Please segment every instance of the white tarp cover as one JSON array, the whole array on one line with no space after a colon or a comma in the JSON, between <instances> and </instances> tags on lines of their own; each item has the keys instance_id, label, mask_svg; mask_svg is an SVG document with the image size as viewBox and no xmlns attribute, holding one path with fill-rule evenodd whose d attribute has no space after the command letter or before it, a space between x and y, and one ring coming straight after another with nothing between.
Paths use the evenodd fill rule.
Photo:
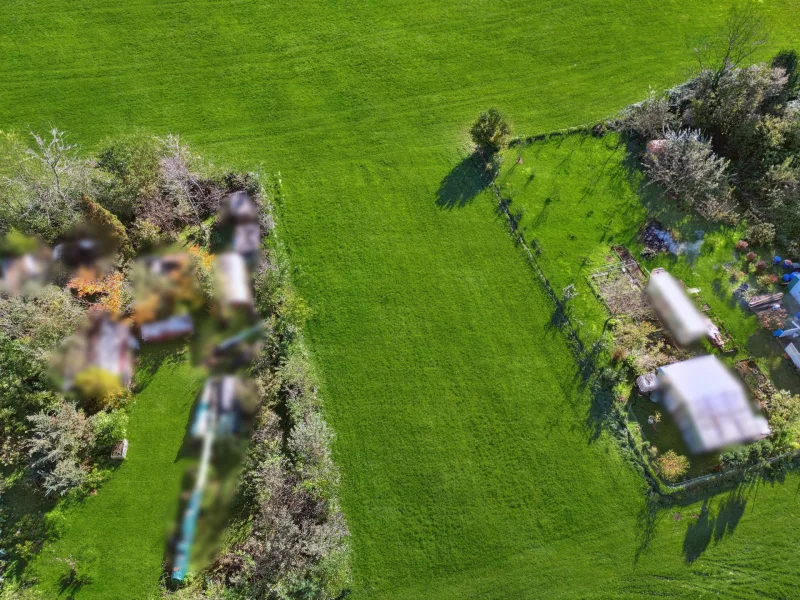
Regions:
<instances>
[{"instance_id":1,"label":"white tarp cover","mask_svg":"<svg viewBox=\"0 0 800 600\"><path fill-rule=\"evenodd\" d=\"M672 364L659 369L659 375L665 387L664 401L665 407L672 415L681 430L688 445L693 452L707 452L725 447L758 439L770 433L767 421L763 416L756 414L748 399L744 386L716 356L707 355Z\"/></svg>"},{"instance_id":2,"label":"white tarp cover","mask_svg":"<svg viewBox=\"0 0 800 600\"><path fill-rule=\"evenodd\" d=\"M707 334L707 321L687 295L680 282L665 270L655 270L651 275L646 289L654 309L673 335L677 342L684 345L699 340Z\"/></svg>"},{"instance_id":3,"label":"white tarp cover","mask_svg":"<svg viewBox=\"0 0 800 600\"><path fill-rule=\"evenodd\" d=\"M216 270L219 292L223 303L230 305L239 305L252 306L253 300L250 279L244 259L241 255L234 253L225 253L218 256L216 262Z\"/></svg>"}]
</instances>

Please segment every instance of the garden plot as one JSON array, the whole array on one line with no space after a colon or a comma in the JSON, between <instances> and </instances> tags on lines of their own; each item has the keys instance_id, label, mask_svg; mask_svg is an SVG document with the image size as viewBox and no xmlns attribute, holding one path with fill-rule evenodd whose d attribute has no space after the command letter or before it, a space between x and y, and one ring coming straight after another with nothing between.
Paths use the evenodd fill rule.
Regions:
<instances>
[{"instance_id":1,"label":"garden plot","mask_svg":"<svg viewBox=\"0 0 800 600\"><path fill-rule=\"evenodd\" d=\"M770 334L748 308L747 299L769 290L775 276L766 277L757 255L735 250L741 234L736 228L718 226L680 212L642 184L636 171L627 170L613 135L600 139L585 135L576 135L556 141L541 141L509 151L508 160L520 156L498 179L501 191L519 218L519 231L536 252L536 259L551 283L577 282L583 275L594 293L580 302L580 296L565 301L566 311L586 344L595 342L598 329L614 342L608 351L611 362L627 365L635 374L651 373L660 367L706 353L721 352L731 364L752 354L770 375L785 373L786 365L775 361L776 345L768 339ZM683 348L676 345L650 310L643 293L646 277L639 274L657 267L662 267L683 281L699 308L710 321L710 341L703 341L699 347ZM661 453L671 448L684 455L688 453L668 414L661 415L658 406L633 393L629 400L643 439ZM694 457L682 478L709 473L720 462L718 454ZM566 239L553 236L547 225L552 220L568 225ZM749 292L742 303L735 293L744 283ZM584 201L591 193L592 209L583 212ZM568 198L563 191L567 185L572 191ZM520 165L525 165L529 172L520 173ZM759 348L753 344L756 339L765 345ZM621 260L610 259L612 250ZM639 270L636 256L641 257L642 266Z\"/></svg>"}]
</instances>

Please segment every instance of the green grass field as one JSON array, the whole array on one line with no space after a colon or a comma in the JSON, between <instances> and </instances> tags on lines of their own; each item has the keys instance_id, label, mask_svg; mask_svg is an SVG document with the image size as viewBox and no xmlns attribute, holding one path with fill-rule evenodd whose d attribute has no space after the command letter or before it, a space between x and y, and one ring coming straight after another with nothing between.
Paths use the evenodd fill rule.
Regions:
<instances>
[{"instance_id":1,"label":"green grass field","mask_svg":"<svg viewBox=\"0 0 800 600\"><path fill-rule=\"evenodd\" d=\"M288 197L281 209L282 233L292 253L298 286L314 310L308 337L322 377L328 417L338 436L334 452L343 472L343 503L354 538L354 598L485 598L790 597L797 586L798 477L708 499L707 503L649 515L642 480L605 435L593 441L588 398L561 334L549 326L552 307L512 243L487 194L476 189L465 158L467 127L479 111L495 104L509 114L518 132L532 134L603 118L655 89L680 81L692 64L686 40L719 25L729 4L715 1L455 2L346 2L136 1L125 3L11 0L0 14L0 129L60 127L91 149L105 136L133 130L180 134L218 162L281 172ZM118 534L116 551L136 567L102 570L76 596L115 598L118 590L155 591L164 547L149 543L162 534L159 515L136 536ZM761 5L773 30L769 51L800 42L795 25L800 9L792 0L768 0ZM85 507L128 497L122 468ZM78 515L61 543L106 544ZM168 434L180 441L186 421L175 421ZM173 489L165 487L161 508L176 501Z\"/></svg>"}]
</instances>

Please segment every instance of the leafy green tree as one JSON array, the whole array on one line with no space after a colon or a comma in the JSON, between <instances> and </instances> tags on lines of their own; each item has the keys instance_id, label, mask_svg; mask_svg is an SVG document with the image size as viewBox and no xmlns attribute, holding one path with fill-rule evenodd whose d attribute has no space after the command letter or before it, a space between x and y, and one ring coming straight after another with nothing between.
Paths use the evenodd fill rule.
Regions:
<instances>
[{"instance_id":1,"label":"leafy green tree","mask_svg":"<svg viewBox=\"0 0 800 600\"><path fill-rule=\"evenodd\" d=\"M50 390L46 380L47 362L42 356L29 346L0 332L0 463L14 463L19 457L21 447L29 429L27 415L54 407L60 400L60 396Z\"/></svg>"},{"instance_id":2,"label":"leafy green tree","mask_svg":"<svg viewBox=\"0 0 800 600\"><path fill-rule=\"evenodd\" d=\"M665 143L662 148L648 156L645 162L645 168L651 180L662 188L668 197L687 207L693 208L704 217L713 220L728 220L732 218L735 205L732 196L732 188L727 170L729 161L715 154L709 142L703 138L699 131L686 130L678 132L668 132L665 137Z\"/></svg>"},{"instance_id":3,"label":"leafy green tree","mask_svg":"<svg viewBox=\"0 0 800 600\"><path fill-rule=\"evenodd\" d=\"M482 113L470 129L470 133L472 140L478 151L487 158L498 152L507 145L511 133L511 129L504 115L494 108L490 108L487 112Z\"/></svg>"},{"instance_id":4,"label":"leafy green tree","mask_svg":"<svg viewBox=\"0 0 800 600\"><path fill-rule=\"evenodd\" d=\"M144 199L157 197L159 193L159 165L160 153L158 140L151 136L135 134L113 139L107 142L98 154L97 168L110 176L105 185L101 186L97 198L98 202L125 223L130 223Z\"/></svg>"}]
</instances>

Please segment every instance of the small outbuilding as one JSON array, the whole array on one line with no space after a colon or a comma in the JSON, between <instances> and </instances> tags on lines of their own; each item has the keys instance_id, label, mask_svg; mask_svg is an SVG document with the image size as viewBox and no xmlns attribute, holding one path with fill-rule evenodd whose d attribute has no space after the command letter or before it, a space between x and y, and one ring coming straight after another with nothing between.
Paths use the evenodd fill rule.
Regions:
<instances>
[{"instance_id":1,"label":"small outbuilding","mask_svg":"<svg viewBox=\"0 0 800 600\"><path fill-rule=\"evenodd\" d=\"M232 222L237 224L258 222L258 207L256 204L245 191L238 191L230 194L224 198L221 204L220 220L224 222Z\"/></svg>"},{"instance_id":2,"label":"small outbuilding","mask_svg":"<svg viewBox=\"0 0 800 600\"><path fill-rule=\"evenodd\" d=\"M687 295L680 281L663 269L658 268L652 271L646 290L647 295L655 312L679 344L685 345L699 340L708 334L707 320Z\"/></svg>"},{"instance_id":3,"label":"small outbuilding","mask_svg":"<svg viewBox=\"0 0 800 600\"><path fill-rule=\"evenodd\" d=\"M244 258L240 254L234 253L219 254L216 260L215 271L217 282L217 290L220 301L224 308L238 308L253 309L253 298L250 277Z\"/></svg>"},{"instance_id":4,"label":"small outbuilding","mask_svg":"<svg viewBox=\"0 0 800 600\"><path fill-rule=\"evenodd\" d=\"M261 246L261 233L259 223L246 223L236 225L233 234L233 247L234 251L248 259L252 258L258 254Z\"/></svg>"},{"instance_id":5,"label":"small outbuilding","mask_svg":"<svg viewBox=\"0 0 800 600\"><path fill-rule=\"evenodd\" d=\"M160 342L167 341L187 336L193 333L194 329L193 322L191 316L187 315L176 315L163 320L144 324L141 325L140 330L141 337L144 342Z\"/></svg>"},{"instance_id":6,"label":"small outbuilding","mask_svg":"<svg viewBox=\"0 0 800 600\"><path fill-rule=\"evenodd\" d=\"M657 370L665 408L669 411L682 433L686 444L693 453L705 453L738 444L750 442L765 437L771 433L767 420L755 411L749 400L744 384L714 355L706 355L662 367Z\"/></svg>"},{"instance_id":7,"label":"small outbuilding","mask_svg":"<svg viewBox=\"0 0 800 600\"><path fill-rule=\"evenodd\" d=\"M658 389L659 387L659 382L656 373L647 373L638 377L635 382L638 389L641 394L648 394Z\"/></svg>"}]
</instances>

